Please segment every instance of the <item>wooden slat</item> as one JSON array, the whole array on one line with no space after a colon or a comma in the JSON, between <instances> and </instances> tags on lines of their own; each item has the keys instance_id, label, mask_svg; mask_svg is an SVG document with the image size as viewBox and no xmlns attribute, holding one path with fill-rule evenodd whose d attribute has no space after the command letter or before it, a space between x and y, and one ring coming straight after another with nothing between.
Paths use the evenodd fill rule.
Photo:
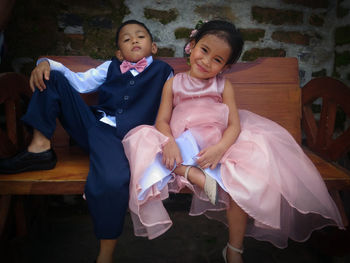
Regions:
<instances>
[{"instance_id":1,"label":"wooden slat","mask_svg":"<svg viewBox=\"0 0 350 263\"><path fill-rule=\"evenodd\" d=\"M157 57L157 59L161 60L167 63L173 67L175 75L176 74L180 72L184 72L189 70L189 66L187 63L187 58L182 58L164 57Z\"/></svg>"},{"instance_id":2,"label":"wooden slat","mask_svg":"<svg viewBox=\"0 0 350 263\"><path fill-rule=\"evenodd\" d=\"M289 83L299 85L298 62L296 58L291 58L287 57L282 58L275 57L271 58L260 58L255 61L251 62L238 63L232 66L231 69L224 73L228 77L232 83ZM158 57L157 59L163 60L169 64L173 67L176 73L186 71L189 69L186 58L178 58Z\"/></svg>"},{"instance_id":3,"label":"wooden slat","mask_svg":"<svg viewBox=\"0 0 350 263\"><path fill-rule=\"evenodd\" d=\"M290 132L299 144L301 141L301 128L300 124L301 118L300 93L300 89L297 85L288 83L286 84L269 84L265 83L255 84L256 83L250 84L245 83L243 84L238 83L234 84L236 96L237 107L241 109L245 109L270 119L281 125Z\"/></svg>"},{"instance_id":4,"label":"wooden slat","mask_svg":"<svg viewBox=\"0 0 350 263\"><path fill-rule=\"evenodd\" d=\"M73 147L69 152L67 148L57 149L58 161L56 168L52 170L27 172L13 175L0 175L0 195L9 194L83 194L85 182L88 173L89 163L88 156L80 150ZM339 190L350 189L350 172L336 164L328 162L304 147L304 150L307 155L316 166L329 189Z\"/></svg>"},{"instance_id":5,"label":"wooden slat","mask_svg":"<svg viewBox=\"0 0 350 263\"><path fill-rule=\"evenodd\" d=\"M296 58L260 58L253 62L239 63L233 65L231 69L227 74L231 76L230 79L233 84L238 83L291 83L299 85L298 62Z\"/></svg>"},{"instance_id":6,"label":"wooden slat","mask_svg":"<svg viewBox=\"0 0 350 263\"><path fill-rule=\"evenodd\" d=\"M34 171L16 174L4 175L0 175L0 195L7 194L78 194L83 193L85 183L89 168L89 160L88 155L76 147L64 148L57 148L56 150L58 161L55 169L43 171Z\"/></svg>"},{"instance_id":7,"label":"wooden slat","mask_svg":"<svg viewBox=\"0 0 350 263\"><path fill-rule=\"evenodd\" d=\"M232 76L232 78L230 77L233 83L291 83L299 85L298 70L298 62L296 58L260 58L253 62L238 63L232 66L232 68L225 73L228 76ZM72 70L78 72L85 71L92 67L100 65L104 61L90 58L86 56L46 56L46 57L62 63ZM186 71L189 69L186 58L160 57L155 58L164 61L171 65L174 69L175 73Z\"/></svg>"},{"instance_id":8,"label":"wooden slat","mask_svg":"<svg viewBox=\"0 0 350 263\"><path fill-rule=\"evenodd\" d=\"M337 107L339 107L343 110L347 117L350 117L350 89L345 84L338 80L328 77L314 78L306 84L302 89L302 106L304 115L302 119L303 125L308 147L323 157L333 161L337 160L347 152L350 150L350 131L349 127L341 136L333 137L334 126L336 118ZM322 107L320 121L316 122L311 108L314 101L322 97Z\"/></svg>"},{"instance_id":9,"label":"wooden slat","mask_svg":"<svg viewBox=\"0 0 350 263\"><path fill-rule=\"evenodd\" d=\"M350 190L350 172L342 167L334 163L329 162L317 155L307 148L303 148L304 151L310 159L314 164L320 173L328 188L328 189L339 190Z\"/></svg>"},{"instance_id":10,"label":"wooden slat","mask_svg":"<svg viewBox=\"0 0 350 263\"><path fill-rule=\"evenodd\" d=\"M104 61L91 58L92 57L84 56L44 56L47 58L60 62L73 71L78 72L83 72L91 68L96 67L104 62Z\"/></svg>"},{"instance_id":11,"label":"wooden slat","mask_svg":"<svg viewBox=\"0 0 350 263\"><path fill-rule=\"evenodd\" d=\"M246 109L277 122L285 128L291 133L299 144L301 141L301 130L300 126L301 114L301 106L299 81L298 72L298 62L296 58L261 58L253 62L245 63L238 63L224 76L234 85L236 96L237 108Z\"/></svg>"}]
</instances>

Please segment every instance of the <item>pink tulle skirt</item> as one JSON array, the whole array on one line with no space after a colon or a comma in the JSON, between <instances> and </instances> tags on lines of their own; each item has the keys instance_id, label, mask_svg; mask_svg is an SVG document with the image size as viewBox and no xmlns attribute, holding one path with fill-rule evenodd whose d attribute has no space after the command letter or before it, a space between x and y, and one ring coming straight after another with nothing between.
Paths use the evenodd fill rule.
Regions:
<instances>
[{"instance_id":1,"label":"pink tulle skirt","mask_svg":"<svg viewBox=\"0 0 350 263\"><path fill-rule=\"evenodd\" d=\"M249 215L246 232L246 236L250 236L260 240L268 241L280 248L286 247L289 238L298 241L304 241L309 237L312 231L329 225L333 225L344 228L337 207L331 198L323 181L316 168L290 134L283 128L274 122L248 111L240 110L241 132L237 140L222 157L218 171L213 171L213 175L220 185L217 205L212 205L202 189L190 183L181 176L177 176L171 171L161 168L161 158L162 146L167 142L167 138L152 126L140 126L130 131L123 140L125 151L130 163L131 174L129 206L134 226L135 236L145 236L151 239L158 237L171 227L172 222L161 200L168 198L170 192L179 192L182 188L187 187L194 193L189 214L194 215L204 214L210 218L219 220L227 224L225 211L231 198ZM227 124L227 108L218 109L222 114L210 114L212 108L204 104L198 114L192 115L178 107L173 113L171 125L174 137L181 139L186 131L190 132L190 142L185 142L181 151L189 155L220 140L221 135ZM204 123L201 116L208 116ZM191 163L190 156L185 164ZM188 108L185 104L183 109Z\"/></svg>"}]
</instances>

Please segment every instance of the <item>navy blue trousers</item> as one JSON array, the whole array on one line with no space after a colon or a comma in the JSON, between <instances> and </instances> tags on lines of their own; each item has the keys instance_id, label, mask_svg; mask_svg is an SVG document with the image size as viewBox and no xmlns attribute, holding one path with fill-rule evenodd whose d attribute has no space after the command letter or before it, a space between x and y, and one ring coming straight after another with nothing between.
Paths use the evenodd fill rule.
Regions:
<instances>
[{"instance_id":1,"label":"navy blue trousers","mask_svg":"<svg viewBox=\"0 0 350 263\"><path fill-rule=\"evenodd\" d=\"M58 118L65 129L78 144L89 153L90 161L90 168L85 188L85 193L89 209L93 220L95 233L98 239L115 239L121 234L124 222L125 214L128 206L130 173L128 161L124 153L123 146L121 142L122 138L118 138L116 128L100 122L90 108L83 100L77 91L73 88L62 74L56 71L51 71L50 76L50 80L45 82L47 88L42 92L36 90L33 95L29 104L28 109L22 120L29 125L43 133L46 137L50 139L54 132L56 124L56 118Z\"/></svg>"}]
</instances>

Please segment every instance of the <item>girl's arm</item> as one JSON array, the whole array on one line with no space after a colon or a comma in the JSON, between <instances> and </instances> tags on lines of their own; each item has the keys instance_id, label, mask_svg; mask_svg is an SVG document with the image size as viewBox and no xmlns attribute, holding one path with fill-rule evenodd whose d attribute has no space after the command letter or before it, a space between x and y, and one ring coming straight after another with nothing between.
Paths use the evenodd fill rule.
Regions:
<instances>
[{"instance_id":1,"label":"girl's arm","mask_svg":"<svg viewBox=\"0 0 350 263\"><path fill-rule=\"evenodd\" d=\"M240 132L240 122L238 114L238 110L236 106L234 90L232 84L226 79L223 95L223 103L227 105L229 109L228 124L227 128L225 130L221 139L217 144L202 150L198 155L199 159L198 158L197 162L202 168L209 168L214 169L217 165L224 154L229 148L236 140Z\"/></svg>"},{"instance_id":2,"label":"girl's arm","mask_svg":"<svg viewBox=\"0 0 350 263\"><path fill-rule=\"evenodd\" d=\"M231 83L227 80L226 79L225 87L223 93L223 103L227 105L229 109L228 126L225 131L224 130L223 136L220 142L221 143L226 146L225 152L227 151L229 147L233 145L233 144L237 139L240 133L241 129L240 125L240 121L236 104L234 89Z\"/></svg>"},{"instance_id":3,"label":"girl's arm","mask_svg":"<svg viewBox=\"0 0 350 263\"><path fill-rule=\"evenodd\" d=\"M169 138L167 143L163 146L163 162L166 167L170 170L174 169L174 164L178 164L182 163L182 159L180 151L176 143L171 131L170 126L170 122L172 114L173 106L173 98L172 89L173 77L172 79L167 80L163 87L162 96L155 124L155 127L162 133Z\"/></svg>"}]
</instances>

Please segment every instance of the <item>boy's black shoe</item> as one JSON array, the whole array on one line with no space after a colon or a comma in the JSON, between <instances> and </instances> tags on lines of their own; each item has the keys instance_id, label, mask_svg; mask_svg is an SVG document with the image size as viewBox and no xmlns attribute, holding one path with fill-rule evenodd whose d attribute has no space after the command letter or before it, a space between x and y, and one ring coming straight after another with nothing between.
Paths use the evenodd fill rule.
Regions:
<instances>
[{"instance_id":1,"label":"boy's black shoe","mask_svg":"<svg viewBox=\"0 0 350 263\"><path fill-rule=\"evenodd\" d=\"M56 155L53 149L48 150L43 152L37 153L28 152L27 150L23 151L12 157L4 159L0 159L0 174L11 174L23 172L27 171L40 170L47 170L52 169L56 166L57 159Z\"/></svg>"}]
</instances>

